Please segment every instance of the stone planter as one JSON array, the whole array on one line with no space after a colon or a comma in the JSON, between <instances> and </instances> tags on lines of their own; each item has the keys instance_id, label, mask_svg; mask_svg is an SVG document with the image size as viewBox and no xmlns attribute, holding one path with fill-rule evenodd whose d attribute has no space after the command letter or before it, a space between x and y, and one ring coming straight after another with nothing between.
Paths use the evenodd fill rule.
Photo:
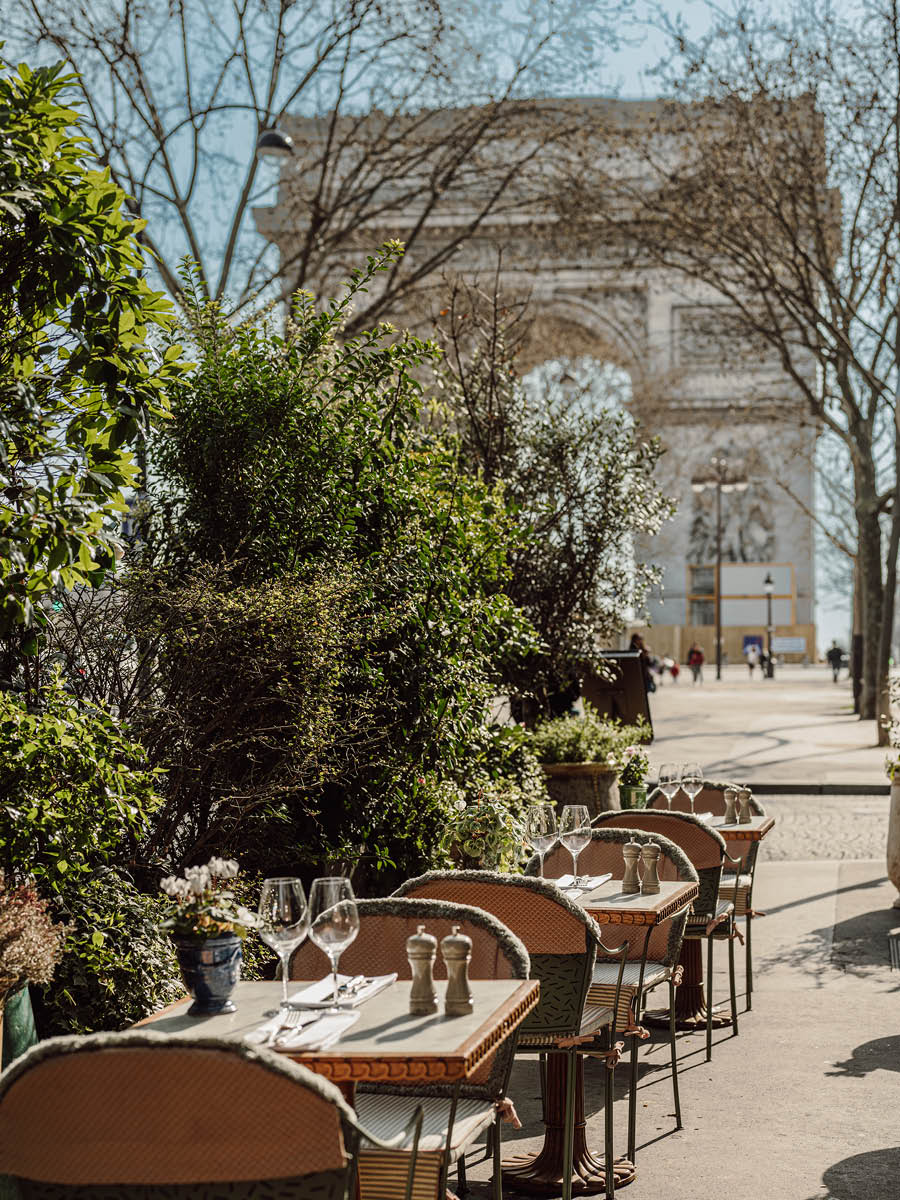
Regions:
<instances>
[{"instance_id":1,"label":"stone planter","mask_svg":"<svg viewBox=\"0 0 900 1200\"><path fill-rule=\"evenodd\" d=\"M2 1068L7 1066L38 1041L29 989L27 985L6 997L5 1004L0 1005L0 1044L2 1044Z\"/></svg>"},{"instance_id":2,"label":"stone planter","mask_svg":"<svg viewBox=\"0 0 900 1200\"><path fill-rule=\"evenodd\" d=\"M560 763L543 765L550 797L558 809L568 804L581 804L587 807L592 818L601 812L620 809L620 803L617 771L601 763L584 762L580 763Z\"/></svg>"},{"instance_id":3,"label":"stone planter","mask_svg":"<svg viewBox=\"0 0 900 1200\"><path fill-rule=\"evenodd\" d=\"M186 1015L202 1016L233 1012L236 1008L229 996L239 980L242 960L242 943L240 938L232 933L204 940L179 937L173 938L180 970L185 987L194 1000Z\"/></svg>"},{"instance_id":4,"label":"stone planter","mask_svg":"<svg viewBox=\"0 0 900 1200\"><path fill-rule=\"evenodd\" d=\"M647 788L642 785L627 785L620 782L618 786L621 809L642 809L646 807L647 801Z\"/></svg>"},{"instance_id":5,"label":"stone planter","mask_svg":"<svg viewBox=\"0 0 900 1200\"><path fill-rule=\"evenodd\" d=\"M900 893L900 780L894 780L891 785L889 818L886 854L887 876ZM894 908L900 908L900 894L893 902Z\"/></svg>"}]
</instances>

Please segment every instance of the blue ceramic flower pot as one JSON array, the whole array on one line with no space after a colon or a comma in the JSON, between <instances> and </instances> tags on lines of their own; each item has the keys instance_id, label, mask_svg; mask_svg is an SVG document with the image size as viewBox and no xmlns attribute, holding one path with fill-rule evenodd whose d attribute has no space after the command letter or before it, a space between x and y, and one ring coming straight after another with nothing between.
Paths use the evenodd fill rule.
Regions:
<instances>
[{"instance_id":1,"label":"blue ceramic flower pot","mask_svg":"<svg viewBox=\"0 0 900 1200\"><path fill-rule=\"evenodd\" d=\"M186 988L195 1001L188 1010L189 1016L207 1016L236 1011L236 1006L229 998L239 979L242 959L242 941L237 935L227 934L216 938L201 940L173 937L182 978Z\"/></svg>"}]
</instances>

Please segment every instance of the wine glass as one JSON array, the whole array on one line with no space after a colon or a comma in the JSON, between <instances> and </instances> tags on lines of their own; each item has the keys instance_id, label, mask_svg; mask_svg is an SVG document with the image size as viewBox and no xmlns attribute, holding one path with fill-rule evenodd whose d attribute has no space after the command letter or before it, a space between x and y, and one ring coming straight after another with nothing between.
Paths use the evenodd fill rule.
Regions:
<instances>
[{"instance_id":1,"label":"wine glass","mask_svg":"<svg viewBox=\"0 0 900 1200\"><path fill-rule=\"evenodd\" d=\"M551 804L545 803L529 805L525 815L525 831L527 839L539 856L540 866L540 876L544 875L544 858L547 851L554 844L557 834L557 826L555 810Z\"/></svg>"},{"instance_id":2,"label":"wine glass","mask_svg":"<svg viewBox=\"0 0 900 1200\"><path fill-rule=\"evenodd\" d=\"M703 787L703 776L699 763L684 763L681 768L680 785L690 799L691 810L693 814L695 797L699 794Z\"/></svg>"},{"instance_id":3,"label":"wine glass","mask_svg":"<svg viewBox=\"0 0 900 1200\"><path fill-rule=\"evenodd\" d=\"M302 881L295 877L266 878L263 883L258 909L261 924L258 931L261 939L280 956L282 973L282 1006L286 1006L288 997L288 965L291 954L306 939L309 928L309 909Z\"/></svg>"},{"instance_id":4,"label":"wine glass","mask_svg":"<svg viewBox=\"0 0 900 1200\"><path fill-rule=\"evenodd\" d=\"M680 786L680 774L678 766L672 762L662 763L659 770L658 786L665 796L667 801L667 807L671 810L671 803Z\"/></svg>"},{"instance_id":5,"label":"wine glass","mask_svg":"<svg viewBox=\"0 0 900 1200\"><path fill-rule=\"evenodd\" d=\"M569 851L573 860L573 873L575 887L580 886L577 873L577 862L579 854L591 841L591 834L590 817L587 807L582 805L566 805L562 811L559 828L560 841Z\"/></svg>"},{"instance_id":6,"label":"wine glass","mask_svg":"<svg viewBox=\"0 0 900 1200\"><path fill-rule=\"evenodd\" d=\"M338 1000L338 963L343 950L353 942L358 935L360 922L356 903L351 883L346 877L324 877L313 880L310 896L310 938L327 956L331 962L333 982L333 1006L329 1011L340 1011Z\"/></svg>"}]
</instances>

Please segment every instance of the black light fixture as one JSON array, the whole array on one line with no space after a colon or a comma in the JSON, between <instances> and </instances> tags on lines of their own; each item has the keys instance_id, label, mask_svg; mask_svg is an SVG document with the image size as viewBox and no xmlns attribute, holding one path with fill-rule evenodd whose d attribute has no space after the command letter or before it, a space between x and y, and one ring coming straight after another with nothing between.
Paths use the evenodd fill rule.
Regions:
<instances>
[{"instance_id":1,"label":"black light fixture","mask_svg":"<svg viewBox=\"0 0 900 1200\"><path fill-rule=\"evenodd\" d=\"M774 581L769 570L764 580L764 588L767 600L767 656L765 678L774 678L774 661L772 651L772 637L774 630L772 619L772 599L774 588Z\"/></svg>"},{"instance_id":2,"label":"black light fixture","mask_svg":"<svg viewBox=\"0 0 900 1200\"><path fill-rule=\"evenodd\" d=\"M262 131L257 139L256 148L256 155L283 159L294 156L294 148L292 138L277 128L270 128Z\"/></svg>"}]
</instances>

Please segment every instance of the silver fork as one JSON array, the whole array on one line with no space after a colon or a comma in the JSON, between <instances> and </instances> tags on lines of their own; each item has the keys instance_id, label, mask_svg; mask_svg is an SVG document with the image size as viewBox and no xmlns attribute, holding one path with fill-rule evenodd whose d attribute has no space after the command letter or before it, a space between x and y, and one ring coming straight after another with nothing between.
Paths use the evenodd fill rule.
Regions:
<instances>
[{"instance_id":1,"label":"silver fork","mask_svg":"<svg viewBox=\"0 0 900 1200\"><path fill-rule=\"evenodd\" d=\"M283 1035L313 1022L319 1019L318 1013L298 1010L287 1010L281 1014L279 1023L270 1033L264 1045L271 1045L278 1041Z\"/></svg>"}]
</instances>

